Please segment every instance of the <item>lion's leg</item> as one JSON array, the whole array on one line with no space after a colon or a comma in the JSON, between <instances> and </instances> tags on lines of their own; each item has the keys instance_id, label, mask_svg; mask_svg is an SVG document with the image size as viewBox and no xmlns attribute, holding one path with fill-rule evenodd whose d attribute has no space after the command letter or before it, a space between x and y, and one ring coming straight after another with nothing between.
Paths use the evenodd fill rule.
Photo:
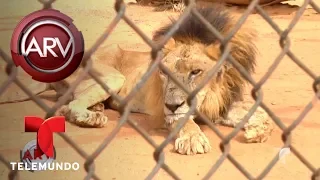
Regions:
<instances>
[{"instance_id":1,"label":"lion's leg","mask_svg":"<svg viewBox=\"0 0 320 180\"><path fill-rule=\"evenodd\" d=\"M71 101L69 105L65 105L60 108L57 114L65 116L68 121L79 126L84 127L104 127L106 124L108 120L107 116L104 115L102 110L99 110L103 104L99 103L87 109L86 106L84 106L78 105L79 100ZM98 107L100 108L95 108Z\"/></svg>"},{"instance_id":2,"label":"lion's leg","mask_svg":"<svg viewBox=\"0 0 320 180\"><path fill-rule=\"evenodd\" d=\"M98 85L94 85L94 86L87 89L83 92L82 91L80 96L79 94L76 99L72 101L67 105L62 106L56 114L61 115L65 116L68 121L82 127L104 127L109 119L103 113L104 106L101 102L107 99L110 96Z\"/></svg>"},{"instance_id":3,"label":"lion's leg","mask_svg":"<svg viewBox=\"0 0 320 180\"><path fill-rule=\"evenodd\" d=\"M179 132L175 141L175 149L178 153L183 154L190 155L208 153L211 149L211 147L208 139L197 124L195 123L193 119L189 119L182 129ZM178 121L174 121L173 123L168 125L171 130L176 126Z\"/></svg>"},{"instance_id":4,"label":"lion's leg","mask_svg":"<svg viewBox=\"0 0 320 180\"><path fill-rule=\"evenodd\" d=\"M247 123L244 126L245 135L246 141L250 143L259 142L264 142L268 140L269 139L274 127L272 121L269 117L267 113L260 107L258 107L258 108L254 113L249 119ZM246 102L242 101L238 101L240 102L235 102L231 107L226 118L221 118L219 123L226 126L235 127L243 118L248 112L252 106L254 104Z\"/></svg>"},{"instance_id":5,"label":"lion's leg","mask_svg":"<svg viewBox=\"0 0 320 180\"><path fill-rule=\"evenodd\" d=\"M51 82L50 86L52 89L56 91L56 97L58 101L59 101L61 97L65 94L69 87L69 84L64 80L61 81L52 83ZM72 94L70 97L68 97L67 103L71 102L74 98Z\"/></svg>"},{"instance_id":6,"label":"lion's leg","mask_svg":"<svg viewBox=\"0 0 320 180\"><path fill-rule=\"evenodd\" d=\"M146 110L145 106L142 102L144 101L144 99L139 97L139 94L136 94L132 100L128 102L131 104L131 112L136 113L149 114ZM111 109L119 111L119 109L120 103L112 98L106 102ZM123 98L127 96L129 94L126 94L121 91L118 94L119 96Z\"/></svg>"}]
</instances>

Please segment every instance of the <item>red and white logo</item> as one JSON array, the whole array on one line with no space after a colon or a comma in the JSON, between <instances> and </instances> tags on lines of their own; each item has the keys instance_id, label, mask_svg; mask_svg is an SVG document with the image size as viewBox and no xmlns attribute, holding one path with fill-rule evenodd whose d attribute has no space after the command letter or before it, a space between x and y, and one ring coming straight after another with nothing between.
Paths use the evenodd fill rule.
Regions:
<instances>
[{"instance_id":1,"label":"red and white logo","mask_svg":"<svg viewBox=\"0 0 320 180\"><path fill-rule=\"evenodd\" d=\"M24 168L25 169L30 171L33 172L36 170L39 171L43 170L47 170L47 169L52 162L56 159L56 153L55 148L53 152L53 157L50 157L43 153L37 144L37 140L33 140L29 142L28 142L21 151L20 154L21 162L23 162Z\"/></svg>"},{"instance_id":2,"label":"red and white logo","mask_svg":"<svg viewBox=\"0 0 320 180\"><path fill-rule=\"evenodd\" d=\"M38 137L34 140L28 142L20 152L20 158L21 162L10 162L12 170L27 170L31 172L47 170L55 171L60 170L79 170L80 166L78 162L56 162L56 151L54 147L53 140L53 133L60 133L65 132L65 118L62 116L51 117L51 118L45 120L39 117L35 116L25 116L25 132L36 132Z\"/></svg>"},{"instance_id":3,"label":"red and white logo","mask_svg":"<svg viewBox=\"0 0 320 180\"><path fill-rule=\"evenodd\" d=\"M34 12L23 18L14 31L11 40L11 55L16 66L20 66L35 80L42 82L54 82L62 80L71 75L79 66L82 60L84 53L84 42L82 34L75 26L72 22L72 19L64 14L56 10L51 9L47 10L42 10Z\"/></svg>"}]
</instances>

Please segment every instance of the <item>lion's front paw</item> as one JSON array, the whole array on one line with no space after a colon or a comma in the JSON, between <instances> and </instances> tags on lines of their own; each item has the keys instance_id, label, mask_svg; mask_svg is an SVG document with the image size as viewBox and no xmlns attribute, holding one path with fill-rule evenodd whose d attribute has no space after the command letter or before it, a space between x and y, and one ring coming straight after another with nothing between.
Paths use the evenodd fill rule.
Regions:
<instances>
[{"instance_id":1,"label":"lion's front paw","mask_svg":"<svg viewBox=\"0 0 320 180\"><path fill-rule=\"evenodd\" d=\"M251 143L258 143L265 142L269 139L274 128L274 127L273 123L271 119L266 117L265 119L258 119L254 118L249 119L248 123L244 126L245 133L244 135L246 139L246 142Z\"/></svg>"},{"instance_id":2,"label":"lion's front paw","mask_svg":"<svg viewBox=\"0 0 320 180\"><path fill-rule=\"evenodd\" d=\"M82 113L78 113L76 116L76 122L79 126L88 127L103 127L107 124L108 118L101 112L94 112L86 110L86 111Z\"/></svg>"},{"instance_id":3,"label":"lion's front paw","mask_svg":"<svg viewBox=\"0 0 320 180\"><path fill-rule=\"evenodd\" d=\"M189 155L200 154L206 153L210 151L211 149L210 143L209 143L208 139L203 132L199 131L193 131L195 132L191 132L187 133L180 137L176 139L175 144L175 149L178 153L183 154Z\"/></svg>"},{"instance_id":4,"label":"lion's front paw","mask_svg":"<svg viewBox=\"0 0 320 180\"><path fill-rule=\"evenodd\" d=\"M88 108L88 110L95 112L103 112L105 107L103 103L98 103Z\"/></svg>"},{"instance_id":5,"label":"lion's front paw","mask_svg":"<svg viewBox=\"0 0 320 180\"><path fill-rule=\"evenodd\" d=\"M108 118L103 113L98 111L96 112L90 111L84 108L78 107L76 107L62 106L58 112L57 111L57 115L60 115L65 116L68 121L75 124L79 126L86 127L103 127L107 124Z\"/></svg>"}]
</instances>

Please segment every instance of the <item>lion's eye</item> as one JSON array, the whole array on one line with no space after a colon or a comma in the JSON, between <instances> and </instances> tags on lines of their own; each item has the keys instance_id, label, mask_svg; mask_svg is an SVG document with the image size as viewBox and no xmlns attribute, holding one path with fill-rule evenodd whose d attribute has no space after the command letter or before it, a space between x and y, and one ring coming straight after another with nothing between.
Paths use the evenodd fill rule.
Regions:
<instances>
[{"instance_id":1,"label":"lion's eye","mask_svg":"<svg viewBox=\"0 0 320 180\"><path fill-rule=\"evenodd\" d=\"M197 69L192 71L191 71L190 75L193 76L200 74L202 71L201 69Z\"/></svg>"}]
</instances>

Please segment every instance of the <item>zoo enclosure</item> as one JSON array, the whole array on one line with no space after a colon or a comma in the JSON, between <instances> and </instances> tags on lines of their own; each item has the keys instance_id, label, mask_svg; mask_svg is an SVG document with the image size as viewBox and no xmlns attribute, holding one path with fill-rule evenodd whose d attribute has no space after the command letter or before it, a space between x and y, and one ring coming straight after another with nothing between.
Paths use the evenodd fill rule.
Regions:
<instances>
[{"instance_id":1,"label":"zoo enclosure","mask_svg":"<svg viewBox=\"0 0 320 180\"><path fill-rule=\"evenodd\" d=\"M305 0L303 4L298 10L288 27L283 31L272 20L262 8L259 4L259 0L253 0L242 15L228 36L224 37L202 17L195 8L195 0L184 0L186 8L179 18L176 23L161 42L156 44L148 37L125 15L126 5L122 0L115 0L115 9L117 14L106 30L94 44L91 48L86 51L83 60L82 67L84 71L70 86L68 90L56 104L51 108L46 105L40 98L36 96L17 79L17 70L11 58L0 48L0 55L6 63L6 72L8 76L7 80L0 86L0 96L11 83L15 83L39 106L47 113L45 119L53 116L57 109L67 102L68 98L86 74L92 77L107 92L116 100L120 103L120 111L121 117L117 125L109 135L105 138L101 144L92 154L88 154L83 150L66 134L58 133L62 138L85 159L84 167L87 172L85 179L100 179L98 174L95 173L95 166L94 161L97 157L109 144L119 131L122 126L127 123L144 137L145 140L152 145L155 149L153 157L157 164L149 174L146 179L152 179L161 168L175 179L180 179L178 174L172 170L164 161L165 157L163 150L170 142L186 122L190 114L194 112L216 133L221 140L220 147L222 154L205 176L204 179L208 179L217 170L224 160L228 159L247 179L263 179L277 162L279 157L275 156L257 177L253 177L230 153L230 142L240 130L259 106L263 108L282 131L283 148L290 147L291 151L313 174L311 178L314 180L320 178L320 169L313 166L291 143L291 133L299 124L307 114L313 107L314 101L320 99L320 77L305 66L294 54L290 49L290 40L288 36L290 32L299 20L308 5L312 6L313 9L320 13L320 8L311 0ZM190 12L213 33L221 43L222 55L217 64L211 69L207 78L197 89L191 92L174 78L166 67L161 62L161 55L160 50L173 34L186 17ZM96 76L92 67L92 63L91 56L97 49L110 35L121 19L124 20L152 49L151 53L153 61L148 70L139 82L128 96L123 98L114 93ZM145 130L138 126L133 120L128 117L131 108L127 104L133 97L151 74L158 67L172 79L181 88L188 94L188 102L190 109L186 117L181 120L176 127L159 146L155 143ZM231 133L226 136L222 135L218 129L204 116L196 110L196 103L192 100L207 81L214 76L217 70L224 61L229 61L253 87L251 92L255 102L249 112ZM314 80L313 87L315 95L313 99L305 107L303 111L290 126L286 127L281 121L262 101L262 86L270 76L285 55L286 55L304 71L309 76ZM238 63L232 58L226 45L248 17L254 10L264 18L280 36L279 43L282 50L270 67L267 73L256 83L247 71ZM18 170L11 170L9 162L1 153L0 160L10 170L9 179L18 179ZM55 0L39 0L43 5L43 9L49 9Z\"/></svg>"}]
</instances>

